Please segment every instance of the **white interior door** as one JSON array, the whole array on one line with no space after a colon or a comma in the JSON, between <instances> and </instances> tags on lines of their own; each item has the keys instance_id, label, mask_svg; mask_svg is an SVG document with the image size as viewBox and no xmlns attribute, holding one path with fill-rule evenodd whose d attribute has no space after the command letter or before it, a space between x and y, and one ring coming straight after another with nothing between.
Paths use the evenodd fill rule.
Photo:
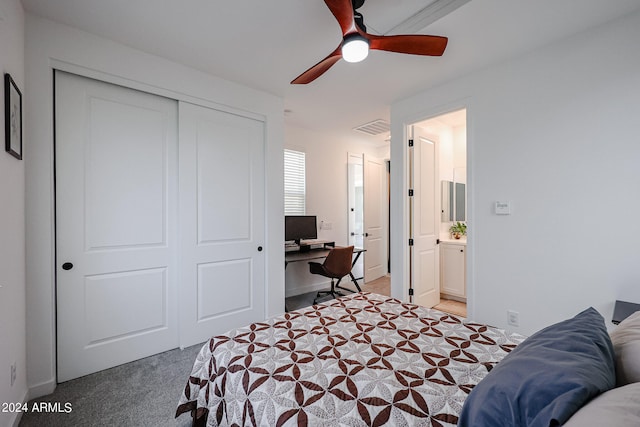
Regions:
<instances>
[{"instance_id":1,"label":"white interior door","mask_svg":"<svg viewBox=\"0 0 640 427\"><path fill-rule=\"evenodd\" d=\"M179 106L180 135L179 162L180 190L181 245L180 249L181 347L205 341L212 335L223 333L230 329L265 319L265 262L264 258L265 210L264 122L245 117L181 102Z\"/></svg>"},{"instance_id":2,"label":"white interior door","mask_svg":"<svg viewBox=\"0 0 640 427\"><path fill-rule=\"evenodd\" d=\"M414 188L413 211L413 237L414 241L412 266L413 272L414 303L427 307L432 307L440 303L439 274L439 253L437 243L439 231L439 223L436 214L439 210L438 191L438 172L437 151L438 137L428 134L418 126L413 126L414 154L413 180Z\"/></svg>"},{"instance_id":3,"label":"white interior door","mask_svg":"<svg viewBox=\"0 0 640 427\"><path fill-rule=\"evenodd\" d=\"M57 338L58 381L61 382L177 347L178 337L176 293L177 131L177 102L168 99L61 72L55 72L56 152Z\"/></svg>"},{"instance_id":4,"label":"white interior door","mask_svg":"<svg viewBox=\"0 0 640 427\"><path fill-rule=\"evenodd\" d=\"M365 156L364 165L364 228L365 232L364 245L366 252L364 253L365 283L376 279L386 274L387 256L386 258L385 221L386 221L383 208L383 204L386 200L385 193L386 171L384 161Z\"/></svg>"},{"instance_id":5,"label":"white interior door","mask_svg":"<svg viewBox=\"0 0 640 427\"><path fill-rule=\"evenodd\" d=\"M358 248L364 248L364 182L363 159L363 154L348 153L348 205L349 209L348 216L349 221L348 226L349 233L348 240L348 244ZM359 278L364 276L364 257L361 256L353 267L352 272L354 276Z\"/></svg>"}]
</instances>

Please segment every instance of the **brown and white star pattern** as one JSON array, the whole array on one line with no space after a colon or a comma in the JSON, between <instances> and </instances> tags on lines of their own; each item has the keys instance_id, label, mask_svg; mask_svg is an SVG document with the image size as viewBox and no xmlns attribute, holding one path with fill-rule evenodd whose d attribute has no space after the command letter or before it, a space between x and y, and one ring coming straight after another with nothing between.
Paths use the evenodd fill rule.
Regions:
<instances>
[{"instance_id":1,"label":"brown and white star pattern","mask_svg":"<svg viewBox=\"0 0 640 427\"><path fill-rule=\"evenodd\" d=\"M465 322L458 317L379 295L363 292L286 314L211 338L200 351L180 401L176 415L194 410L199 425L215 426L378 426L385 425L408 426L455 426L464 401L471 389L509 352L526 337L489 326Z\"/></svg>"}]
</instances>

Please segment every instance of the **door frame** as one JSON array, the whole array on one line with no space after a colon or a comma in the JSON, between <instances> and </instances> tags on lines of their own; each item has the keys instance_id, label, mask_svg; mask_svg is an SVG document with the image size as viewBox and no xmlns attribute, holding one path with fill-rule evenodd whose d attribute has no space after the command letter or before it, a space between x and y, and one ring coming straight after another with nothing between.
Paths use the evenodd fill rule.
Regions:
<instances>
[{"instance_id":1,"label":"door frame","mask_svg":"<svg viewBox=\"0 0 640 427\"><path fill-rule=\"evenodd\" d=\"M394 273L391 277L391 296L400 300L408 302L409 298L410 256L408 243L410 234L409 219L409 148L408 141L411 135L411 125L459 110L466 109L467 141L466 159L467 163L467 223L469 227L467 238L466 282L467 294L467 318L473 318L475 313L474 309L475 305L474 266L476 249L474 235L475 200L474 171L473 104L471 98L462 98L446 104L439 105L417 111L399 111L393 108L391 112L391 158L395 159L395 167L391 169L391 269Z\"/></svg>"},{"instance_id":2,"label":"door frame","mask_svg":"<svg viewBox=\"0 0 640 427\"><path fill-rule=\"evenodd\" d=\"M98 39L89 55L83 39L61 28L40 25L35 27L43 34L57 37L43 37L41 49L34 50L29 57L30 67L26 77L30 89L26 102L31 124L30 143L27 150L31 166L26 170L27 182L26 216L31 226L27 234L27 305L31 307L27 322L27 368L30 373L28 383L29 395L34 398L52 393L56 387L56 303L55 203L54 114L54 69L98 80L248 117L260 118L266 121L265 189L267 200L265 220L266 229L265 252L267 259L267 276L268 284L265 305L267 315L272 316L284 311L284 271L274 267L283 265L282 236L284 232L282 217L282 151L284 136L284 121L280 99L249 88L239 87L214 76L204 74L158 57L143 55L124 46ZM150 77L146 71L151 68L163 68L165 73ZM115 57L126 57L128 61L111 61Z\"/></svg>"}]
</instances>

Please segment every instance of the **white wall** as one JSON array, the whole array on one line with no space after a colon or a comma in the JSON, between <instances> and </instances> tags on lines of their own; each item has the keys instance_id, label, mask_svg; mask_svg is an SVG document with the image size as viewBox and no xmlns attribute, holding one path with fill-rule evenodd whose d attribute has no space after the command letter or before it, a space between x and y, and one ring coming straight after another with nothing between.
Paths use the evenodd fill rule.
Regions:
<instances>
[{"instance_id":1,"label":"white wall","mask_svg":"<svg viewBox=\"0 0 640 427\"><path fill-rule=\"evenodd\" d=\"M28 89L26 99L26 115L29 119L29 141L26 152L29 159L26 172L27 256L27 304L29 308L27 319L28 381L31 397L49 394L55 387L55 319L54 254L53 129L53 69L57 68L168 97L231 111L247 112L264 117L266 124L266 163L267 179L265 186L267 205L266 225L267 287L266 314L270 316L284 311L283 236L283 188L282 184L284 124L282 99L217 78L164 59L129 48L102 38L31 15L27 15L26 36L26 78Z\"/></svg>"},{"instance_id":2,"label":"white wall","mask_svg":"<svg viewBox=\"0 0 640 427\"><path fill-rule=\"evenodd\" d=\"M454 154L453 156L454 162L453 166L454 168L455 182L467 183L466 177L467 145L467 129L465 124L461 126L456 126L452 128L453 138L453 148Z\"/></svg>"},{"instance_id":3,"label":"white wall","mask_svg":"<svg viewBox=\"0 0 640 427\"><path fill-rule=\"evenodd\" d=\"M21 162L4 150L4 80L2 81L0 101L1 105L0 124L2 147L0 154L0 341L0 403L25 401L27 393L26 376L25 324L25 169L25 165L29 160L25 154ZM5 73L9 73L23 94L23 103L26 90L24 75L24 41L25 19L23 9L19 0L0 0L0 68L3 79ZM11 426L17 419L17 413L0 411L0 426ZM11 386L11 366L15 362L17 370L16 382ZM28 134L25 130L23 137L23 146L29 145Z\"/></svg>"},{"instance_id":4,"label":"white wall","mask_svg":"<svg viewBox=\"0 0 640 427\"><path fill-rule=\"evenodd\" d=\"M392 105L392 135L403 136L404 125L456 108L468 106L468 166L469 236L468 285L471 317L486 323L506 327L506 313L509 308L520 312L520 332L527 334L593 306L603 314L609 325L615 299L640 302L640 222L635 219L640 211L640 174L637 118L640 112L640 12L416 95ZM404 297L406 282L406 252L402 243L405 225L401 220L406 208L402 200L405 170L399 167L392 171L392 263L392 291L395 296ZM511 201L512 216L496 216L492 209L494 201ZM398 137L392 140L393 160L404 158L404 146Z\"/></svg>"},{"instance_id":5,"label":"white wall","mask_svg":"<svg viewBox=\"0 0 640 427\"><path fill-rule=\"evenodd\" d=\"M319 230L317 238L335 241L336 245L346 245L348 241L348 210L347 165L348 153L363 153L367 156L377 158L385 152L377 143L355 134L350 138L339 136L332 137L302 128L287 126L285 133L285 148L306 152L306 214L316 215L319 227L321 221L330 222L332 226L331 230ZM325 277L309 275L308 263L293 263L288 266L286 272L286 295L289 296L326 288L329 281Z\"/></svg>"}]
</instances>

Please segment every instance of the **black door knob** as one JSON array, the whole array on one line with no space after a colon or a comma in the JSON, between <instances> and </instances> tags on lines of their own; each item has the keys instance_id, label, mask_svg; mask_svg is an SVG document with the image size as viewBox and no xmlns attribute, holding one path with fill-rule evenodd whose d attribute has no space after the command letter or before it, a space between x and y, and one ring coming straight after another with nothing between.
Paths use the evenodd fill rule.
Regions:
<instances>
[{"instance_id":1,"label":"black door knob","mask_svg":"<svg viewBox=\"0 0 640 427\"><path fill-rule=\"evenodd\" d=\"M264 249L263 248L262 246L258 246L257 250L260 252Z\"/></svg>"},{"instance_id":2,"label":"black door knob","mask_svg":"<svg viewBox=\"0 0 640 427\"><path fill-rule=\"evenodd\" d=\"M69 262L65 262L62 266L62 269L65 270L69 270L73 268L73 264Z\"/></svg>"}]
</instances>

